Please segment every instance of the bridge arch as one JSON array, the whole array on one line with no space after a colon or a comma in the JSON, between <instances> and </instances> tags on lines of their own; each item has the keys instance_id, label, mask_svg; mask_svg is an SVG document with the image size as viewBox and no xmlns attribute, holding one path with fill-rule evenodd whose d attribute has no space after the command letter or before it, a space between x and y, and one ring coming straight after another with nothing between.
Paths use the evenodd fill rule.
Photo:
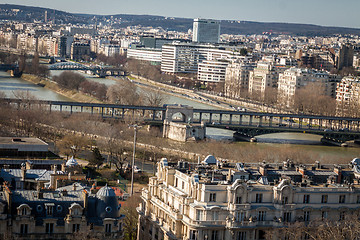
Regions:
<instances>
[{"instance_id":1,"label":"bridge arch","mask_svg":"<svg viewBox=\"0 0 360 240\"><path fill-rule=\"evenodd\" d=\"M188 106L176 105L169 105L171 106L167 106L165 119L170 122L176 121L179 122L183 122L192 123L193 121L193 108Z\"/></svg>"}]
</instances>

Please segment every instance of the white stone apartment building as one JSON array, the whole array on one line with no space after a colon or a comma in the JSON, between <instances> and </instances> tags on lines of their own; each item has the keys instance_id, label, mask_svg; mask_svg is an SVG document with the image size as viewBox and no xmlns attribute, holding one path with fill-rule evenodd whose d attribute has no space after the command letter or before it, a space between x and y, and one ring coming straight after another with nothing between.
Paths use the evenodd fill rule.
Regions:
<instances>
[{"instance_id":1,"label":"white stone apartment building","mask_svg":"<svg viewBox=\"0 0 360 240\"><path fill-rule=\"evenodd\" d=\"M230 64L229 64L226 69L225 84L224 88L225 92L225 96L232 98L239 98L245 94L247 94L249 87L249 79L250 71L254 68L253 64L252 64L248 62L234 62Z\"/></svg>"},{"instance_id":2,"label":"white stone apartment building","mask_svg":"<svg viewBox=\"0 0 360 240\"><path fill-rule=\"evenodd\" d=\"M291 68L282 73L279 74L278 89L278 100L288 107L293 105L297 91L311 83L316 83L320 84L323 88L323 92L320 92L316 94L325 95L334 97L336 83L341 79L336 75L331 75L327 72L312 70L314 69L300 68Z\"/></svg>"},{"instance_id":3,"label":"white stone apartment building","mask_svg":"<svg viewBox=\"0 0 360 240\"><path fill-rule=\"evenodd\" d=\"M323 219L336 220L344 219L345 215L351 213L359 213L360 207L360 187L352 169L345 170L338 166L295 166L287 161L282 165L271 166L267 164L262 164L257 168L239 164L235 167L228 167L201 165L191 166L184 162L179 162L177 166L172 165L164 159L158 163L157 176L150 178L148 188L142 190L142 202L138 208L139 218L138 239L146 239L213 240L230 239L241 240L252 240L265 239L265 231L274 228L283 227L296 222L306 222Z\"/></svg>"},{"instance_id":4,"label":"white stone apartment building","mask_svg":"<svg viewBox=\"0 0 360 240\"><path fill-rule=\"evenodd\" d=\"M277 89L278 85L279 73L283 72L286 69L282 66L278 66L271 62L265 61L259 61L253 71L250 72L249 77L249 93L252 94L260 94L260 95L263 99L265 95L265 92L269 89Z\"/></svg>"},{"instance_id":5,"label":"white stone apartment building","mask_svg":"<svg viewBox=\"0 0 360 240\"><path fill-rule=\"evenodd\" d=\"M336 94L337 114L341 115L345 114L355 116L353 117L358 117L360 98L360 79L357 77L344 77L337 85L336 90Z\"/></svg>"}]
</instances>

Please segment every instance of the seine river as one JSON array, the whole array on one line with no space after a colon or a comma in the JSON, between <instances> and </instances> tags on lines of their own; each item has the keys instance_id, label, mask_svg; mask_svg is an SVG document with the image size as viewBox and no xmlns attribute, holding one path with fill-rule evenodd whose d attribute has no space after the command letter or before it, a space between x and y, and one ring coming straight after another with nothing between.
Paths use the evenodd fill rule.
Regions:
<instances>
[{"instance_id":1,"label":"seine river","mask_svg":"<svg viewBox=\"0 0 360 240\"><path fill-rule=\"evenodd\" d=\"M351 147L347 148L324 146L320 143L321 136L297 133L279 133L275 134L263 135L257 137L258 141L257 143L238 142L239 145L255 145L261 148L269 149L269 151L276 151L280 148L286 147L313 153L323 158L330 157L348 158L350 160L355 157L359 157L360 148ZM0 71L0 91L5 93L7 97L12 98L19 94L19 92L28 92L33 95L42 100L71 101L71 100L48 89L36 85L18 78L11 77L8 73ZM195 108L204 108L217 109L216 107L212 106L188 99L164 93L167 104L182 104L192 106ZM207 128L207 137L219 140L228 140L232 139L232 131L211 128ZM88 80L104 84L110 86L116 83L116 81L108 79L92 77L88 75L83 74ZM51 75L57 75L61 73L61 71L51 71ZM139 91L149 91L149 89L145 90L139 87Z\"/></svg>"}]
</instances>

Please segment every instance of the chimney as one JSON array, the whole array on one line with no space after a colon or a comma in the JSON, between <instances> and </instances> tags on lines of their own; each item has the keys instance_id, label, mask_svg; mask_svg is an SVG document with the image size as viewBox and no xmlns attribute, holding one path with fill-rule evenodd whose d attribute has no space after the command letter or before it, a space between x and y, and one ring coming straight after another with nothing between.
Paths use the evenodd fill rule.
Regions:
<instances>
[{"instance_id":1,"label":"chimney","mask_svg":"<svg viewBox=\"0 0 360 240\"><path fill-rule=\"evenodd\" d=\"M259 168L259 171L262 176L267 176L267 169L265 168L267 168L266 164L262 164Z\"/></svg>"},{"instance_id":2,"label":"chimney","mask_svg":"<svg viewBox=\"0 0 360 240\"><path fill-rule=\"evenodd\" d=\"M55 164L54 163L53 168L54 174L58 173L57 172L57 165Z\"/></svg>"},{"instance_id":3,"label":"chimney","mask_svg":"<svg viewBox=\"0 0 360 240\"><path fill-rule=\"evenodd\" d=\"M74 183L73 186L73 191L76 191L77 190L76 183Z\"/></svg>"},{"instance_id":4,"label":"chimney","mask_svg":"<svg viewBox=\"0 0 360 240\"><path fill-rule=\"evenodd\" d=\"M341 183L342 175L342 170L341 166L337 165L335 166L334 167L334 173L338 174L337 175L337 183Z\"/></svg>"},{"instance_id":5,"label":"chimney","mask_svg":"<svg viewBox=\"0 0 360 240\"><path fill-rule=\"evenodd\" d=\"M43 197L43 193L39 185L38 184L37 191L37 197L38 199L42 199Z\"/></svg>"},{"instance_id":6,"label":"chimney","mask_svg":"<svg viewBox=\"0 0 360 240\"><path fill-rule=\"evenodd\" d=\"M298 172L302 174L302 176L304 176L306 172L306 167L304 165L300 165L302 166L299 166L298 171L300 171Z\"/></svg>"},{"instance_id":7,"label":"chimney","mask_svg":"<svg viewBox=\"0 0 360 240\"><path fill-rule=\"evenodd\" d=\"M23 181L24 182L26 178L26 166L27 165L23 164L21 166L21 181Z\"/></svg>"},{"instance_id":8,"label":"chimney","mask_svg":"<svg viewBox=\"0 0 360 240\"><path fill-rule=\"evenodd\" d=\"M11 212L12 204L12 193L8 186L6 185L4 185L5 194L8 206L8 210L9 214Z\"/></svg>"},{"instance_id":9,"label":"chimney","mask_svg":"<svg viewBox=\"0 0 360 240\"><path fill-rule=\"evenodd\" d=\"M83 192L83 196L84 206L84 211L87 211L88 205L88 193L84 188Z\"/></svg>"},{"instance_id":10,"label":"chimney","mask_svg":"<svg viewBox=\"0 0 360 240\"><path fill-rule=\"evenodd\" d=\"M231 173L231 169L229 169L227 177L227 181L231 182L232 174Z\"/></svg>"},{"instance_id":11,"label":"chimney","mask_svg":"<svg viewBox=\"0 0 360 240\"><path fill-rule=\"evenodd\" d=\"M61 171L65 172L66 170L66 164L64 161L61 165Z\"/></svg>"}]
</instances>

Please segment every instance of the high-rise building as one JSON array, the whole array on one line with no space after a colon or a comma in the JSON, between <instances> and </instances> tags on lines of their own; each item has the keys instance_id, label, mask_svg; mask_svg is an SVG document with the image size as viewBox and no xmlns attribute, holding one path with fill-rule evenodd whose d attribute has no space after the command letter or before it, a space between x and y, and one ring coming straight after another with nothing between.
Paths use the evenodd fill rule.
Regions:
<instances>
[{"instance_id":1,"label":"high-rise building","mask_svg":"<svg viewBox=\"0 0 360 240\"><path fill-rule=\"evenodd\" d=\"M341 46L341 48L339 52L337 64L338 69L340 70L345 67L349 67L353 66L354 48L352 45L348 44L345 44Z\"/></svg>"},{"instance_id":2,"label":"high-rise building","mask_svg":"<svg viewBox=\"0 0 360 240\"><path fill-rule=\"evenodd\" d=\"M193 26L193 42L206 43L217 43L219 42L220 30L220 21L216 20L204 19L200 19L196 18L198 19L194 19Z\"/></svg>"}]
</instances>

